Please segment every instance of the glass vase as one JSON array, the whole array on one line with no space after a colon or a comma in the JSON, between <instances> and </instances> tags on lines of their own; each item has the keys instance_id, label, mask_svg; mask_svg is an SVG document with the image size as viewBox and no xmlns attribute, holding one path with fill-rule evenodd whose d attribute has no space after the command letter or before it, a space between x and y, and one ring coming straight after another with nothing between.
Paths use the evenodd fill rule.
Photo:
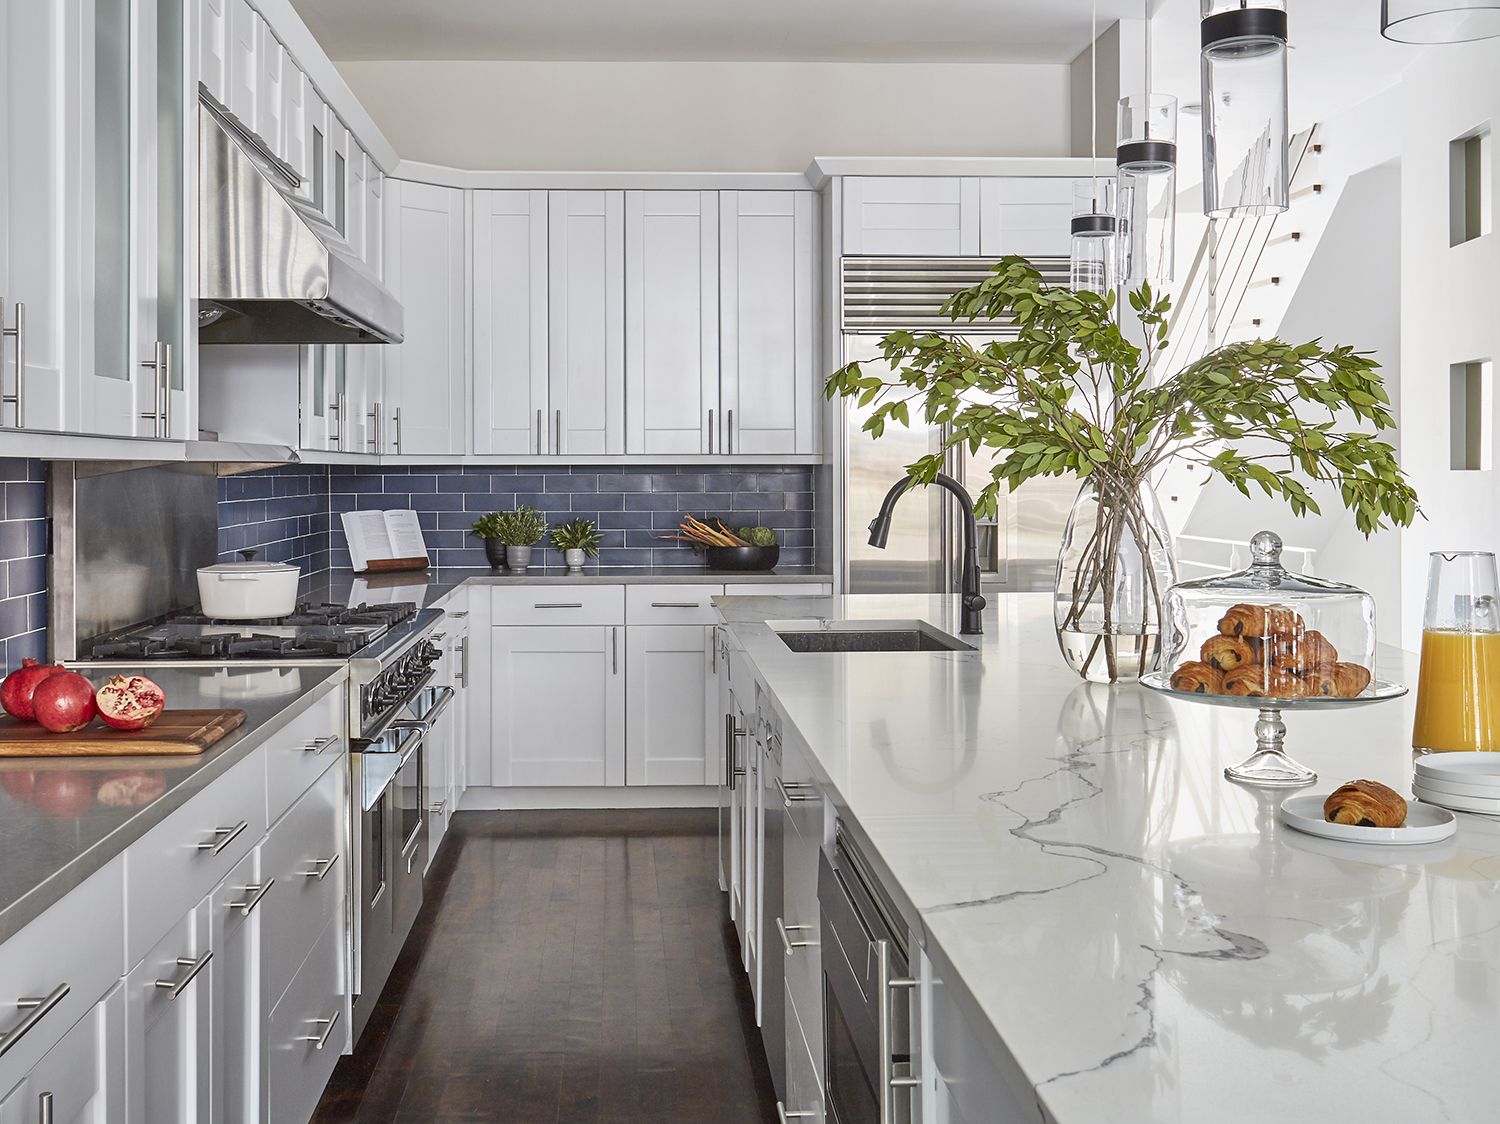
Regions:
<instances>
[{"instance_id":1,"label":"glass vase","mask_svg":"<svg viewBox=\"0 0 1500 1124\"><path fill-rule=\"evenodd\" d=\"M1133 680L1160 665L1164 598L1178 577L1170 533L1153 490L1144 482L1117 485L1090 478L1083 483L1071 509L1060 550L1054 595L1054 618L1059 645L1067 664L1085 680L1104 683Z\"/></svg>"}]
</instances>

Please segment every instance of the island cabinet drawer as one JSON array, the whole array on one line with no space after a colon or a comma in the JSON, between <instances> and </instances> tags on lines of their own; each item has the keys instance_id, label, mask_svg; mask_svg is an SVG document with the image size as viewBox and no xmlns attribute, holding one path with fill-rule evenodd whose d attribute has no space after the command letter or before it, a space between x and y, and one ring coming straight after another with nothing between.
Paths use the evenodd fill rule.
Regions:
<instances>
[{"instance_id":1,"label":"island cabinet drawer","mask_svg":"<svg viewBox=\"0 0 1500 1124\"><path fill-rule=\"evenodd\" d=\"M0 945L0 1067L0 1091L11 1089L105 994L124 973L124 883L122 859L114 859Z\"/></svg>"},{"instance_id":2,"label":"island cabinet drawer","mask_svg":"<svg viewBox=\"0 0 1500 1124\"><path fill-rule=\"evenodd\" d=\"M632 625L647 624L694 624L711 625L717 622L717 615L712 605L712 598L723 594L723 585L634 585L625 587L627 622Z\"/></svg>"},{"instance_id":3,"label":"island cabinet drawer","mask_svg":"<svg viewBox=\"0 0 1500 1124\"><path fill-rule=\"evenodd\" d=\"M258 747L128 848L125 854L126 942L127 963L135 964L158 942L169 927L193 907L259 843L266 830L266 783L264 755Z\"/></svg>"},{"instance_id":4,"label":"island cabinet drawer","mask_svg":"<svg viewBox=\"0 0 1500 1124\"><path fill-rule=\"evenodd\" d=\"M511 588L498 587L493 590L492 625L621 625L625 623L624 587L605 585L536 585Z\"/></svg>"},{"instance_id":5,"label":"island cabinet drawer","mask_svg":"<svg viewBox=\"0 0 1500 1124\"><path fill-rule=\"evenodd\" d=\"M310 954L269 1016L265 1042L267 1069L269 1120L276 1122L300 1122L309 1120L347 1042L349 1027L341 970L343 942L341 926L335 918L320 932Z\"/></svg>"},{"instance_id":6,"label":"island cabinet drawer","mask_svg":"<svg viewBox=\"0 0 1500 1124\"><path fill-rule=\"evenodd\" d=\"M342 760L347 747L345 701L345 690L341 687L320 700L267 742L265 749L267 777L267 823L274 823L336 760Z\"/></svg>"},{"instance_id":7,"label":"island cabinet drawer","mask_svg":"<svg viewBox=\"0 0 1500 1124\"><path fill-rule=\"evenodd\" d=\"M341 825L344 776L342 769L330 768L275 826L261 848L262 877L276 882L265 898L262 923L264 992L268 1007L280 997L329 920L340 914L347 860L343 854Z\"/></svg>"}]
</instances>

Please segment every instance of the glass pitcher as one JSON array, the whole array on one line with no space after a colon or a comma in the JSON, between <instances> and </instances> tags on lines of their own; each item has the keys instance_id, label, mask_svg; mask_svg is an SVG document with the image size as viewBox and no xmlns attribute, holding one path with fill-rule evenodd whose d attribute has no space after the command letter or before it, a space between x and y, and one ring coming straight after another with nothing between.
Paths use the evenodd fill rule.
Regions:
<instances>
[{"instance_id":1,"label":"glass pitcher","mask_svg":"<svg viewBox=\"0 0 1500 1124\"><path fill-rule=\"evenodd\" d=\"M1420 669L1412 744L1418 751L1500 751L1500 594L1493 552L1434 552L1431 556L1424 618Z\"/></svg>"}]
</instances>

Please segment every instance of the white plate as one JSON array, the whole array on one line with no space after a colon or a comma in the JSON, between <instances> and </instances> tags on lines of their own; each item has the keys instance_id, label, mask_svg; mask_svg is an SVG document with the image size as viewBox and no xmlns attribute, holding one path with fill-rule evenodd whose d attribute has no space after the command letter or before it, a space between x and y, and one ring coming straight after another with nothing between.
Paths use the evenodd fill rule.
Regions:
<instances>
[{"instance_id":1,"label":"white plate","mask_svg":"<svg viewBox=\"0 0 1500 1124\"><path fill-rule=\"evenodd\" d=\"M1446 774L1440 775L1419 773L1414 776L1413 784L1435 793L1456 795L1492 801L1500 801L1500 786L1455 779L1463 774Z\"/></svg>"},{"instance_id":2,"label":"white plate","mask_svg":"<svg viewBox=\"0 0 1500 1124\"><path fill-rule=\"evenodd\" d=\"M1433 842L1453 836L1458 828L1456 819L1449 810L1427 803L1409 804L1405 826L1398 828L1375 828L1331 823L1324 819L1323 806L1329 794L1301 793L1287 798L1281 803L1279 813L1281 821L1289 827L1315 836L1357 843L1392 845L1408 845Z\"/></svg>"},{"instance_id":3,"label":"white plate","mask_svg":"<svg viewBox=\"0 0 1500 1124\"><path fill-rule=\"evenodd\" d=\"M1428 789L1418 781L1413 785L1414 793L1424 804L1484 815L1500 815L1500 798L1482 798L1455 794Z\"/></svg>"},{"instance_id":4,"label":"white plate","mask_svg":"<svg viewBox=\"0 0 1500 1124\"><path fill-rule=\"evenodd\" d=\"M1418 756L1414 762L1414 770L1418 778L1423 778L1487 786L1495 790L1494 795L1500 798L1500 752L1437 752Z\"/></svg>"}]
</instances>

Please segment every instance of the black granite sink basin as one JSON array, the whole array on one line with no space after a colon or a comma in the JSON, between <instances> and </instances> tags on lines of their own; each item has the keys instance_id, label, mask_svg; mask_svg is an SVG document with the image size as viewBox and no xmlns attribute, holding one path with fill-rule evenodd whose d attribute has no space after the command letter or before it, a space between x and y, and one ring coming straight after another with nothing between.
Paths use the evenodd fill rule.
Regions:
<instances>
[{"instance_id":1,"label":"black granite sink basin","mask_svg":"<svg viewBox=\"0 0 1500 1124\"><path fill-rule=\"evenodd\" d=\"M974 651L971 646L934 629L913 627L886 629L801 629L776 632L788 649L798 653L962 651Z\"/></svg>"}]
</instances>

